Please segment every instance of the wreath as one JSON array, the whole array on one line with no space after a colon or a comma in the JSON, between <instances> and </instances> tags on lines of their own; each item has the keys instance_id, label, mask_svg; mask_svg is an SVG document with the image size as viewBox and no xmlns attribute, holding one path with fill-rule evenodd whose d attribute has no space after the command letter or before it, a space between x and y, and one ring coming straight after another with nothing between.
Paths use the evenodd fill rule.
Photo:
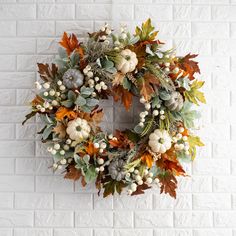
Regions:
<instances>
[{"instance_id":1,"label":"wreath","mask_svg":"<svg viewBox=\"0 0 236 236\"><path fill-rule=\"evenodd\" d=\"M101 189L105 197L116 192L120 194L124 188L129 195L142 194L147 189L154 185L159 185L161 193L167 193L176 199L177 176L185 176L186 172L180 163L193 160L196 155L196 146L204 146L199 137L193 134L196 120L200 114L192 107L205 102L204 94L199 90L205 83L195 78L195 73L200 73L198 63L193 60L197 55L191 54L181 57L175 56L175 49L167 50L162 49L163 43L156 39L157 34L149 18L141 27L137 27L133 35L128 32L125 27L121 27L120 32L115 35L106 23L99 31L91 33L83 43L79 42L75 34L64 34L60 42L59 54L55 60L55 64L46 64L38 63L38 72L42 81L36 83L37 94L31 102L32 111L26 117L25 121L38 114L44 125L43 129L38 133L42 135L42 142L46 143L48 152L53 156L54 163L52 166L53 170L64 169L65 178L76 180L80 179L83 186L94 181L99 193ZM140 102L143 106L143 111L138 114L139 122L135 127L121 131L117 129L114 134L105 133L99 126L103 116L103 111L99 106L99 99L108 99L113 96L114 101L120 101L128 112L133 102L134 97L138 97Z\"/></svg>"}]
</instances>

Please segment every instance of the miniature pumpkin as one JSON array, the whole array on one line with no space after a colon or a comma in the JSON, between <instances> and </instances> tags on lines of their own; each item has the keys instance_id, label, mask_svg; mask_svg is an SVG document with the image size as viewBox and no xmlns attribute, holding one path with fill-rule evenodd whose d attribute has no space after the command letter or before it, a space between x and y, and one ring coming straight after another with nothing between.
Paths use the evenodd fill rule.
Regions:
<instances>
[{"instance_id":1,"label":"miniature pumpkin","mask_svg":"<svg viewBox=\"0 0 236 236\"><path fill-rule=\"evenodd\" d=\"M80 142L89 137L89 134L91 130L90 126L89 126L87 121L84 119L78 118L69 122L68 123L66 131L70 138L71 139Z\"/></svg>"},{"instance_id":2,"label":"miniature pumpkin","mask_svg":"<svg viewBox=\"0 0 236 236\"><path fill-rule=\"evenodd\" d=\"M125 161L121 159L118 159L118 158L114 160L110 163L108 170L109 170L109 173L112 179L119 181L120 181L124 178L126 173L124 169Z\"/></svg>"},{"instance_id":3,"label":"miniature pumpkin","mask_svg":"<svg viewBox=\"0 0 236 236\"><path fill-rule=\"evenodd\" d=\"M149 141L148 143L152 151L158 153L164 153L169 149L171 148L171 138L167 131L165 130L156 129L153 133L151 133L149 137Z\"/></svg>"},{"instance_id":4,"label":"miniature pumpkin","mask_svg":"<svg viewBox=\"0 0 236 236\"><path fill-rule=\"evenodd\" d=\"M128 49L124 49L126 50L122 50L120 54L121 55L121 59L119 61L116 65L117 70L122 72L124 74L134 71L138 63L138 61L135 53Z\"/></svg>"},{"instance_id":5,"label":"miniature pumpkin","mask_svg":"<svg viewBox=\"0 0 236 236\"><path fill-rule=\"evenodd\" d=\"M183 106L183 101L184 103L182 95L178 92L177 91L173 91L171 94L171 95L170 99L166 100L165 103L164 103L167 108L172 111L176 111L176 112L181 110Z\"/></svg>"},{"instance_id":6,"label":"miniature pumpkin","mask_svg":"<svg viewBox=\"0 0 236 236\"><path fill-rule=\"evenodd\" d=\"M65 73L62 78L63 79L63 83L66 87L70 89L77 88L83 85L84 76L79 70L75 69L68 69Z\"/></svg>"}]
</instances>

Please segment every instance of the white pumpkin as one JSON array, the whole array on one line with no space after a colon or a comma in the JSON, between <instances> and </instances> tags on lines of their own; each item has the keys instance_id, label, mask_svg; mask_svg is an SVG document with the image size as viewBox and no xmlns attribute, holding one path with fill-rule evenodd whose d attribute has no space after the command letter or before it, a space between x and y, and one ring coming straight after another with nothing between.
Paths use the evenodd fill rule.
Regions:
<instances>
[{"instance_id":1,"label":"white pumpkin","mask_svg":"<svg viewBox=\"0 0 236 236\"><path fill-rule=\"evenodd\" d=\"M134 71L138 63L137 57L135 53L128 49L123 49L120 54L121 56L121 60L117 63L116 64L116 69L124 74Z\"/></svg>"},{"instance_id":2,"label":"white pumpkin","mask_svg":"<svg viewBox=\"0 0 236 236\"><path fill-rule=\"evenodd\" d=\"M70 138L70 139L74 140L78 142L80 142L89 137L89 132L90 134L91 129L88 123L85 119L78 118L76 119L69 122L68 121L68 125L66 131Z\"/></svg>"},{"instance_id":3,"label":"white pumpkin","mask_svg":"<svg viewBox=\"0 0 236 236\"><path fill-rule=\"evenodd\" d=\"M168 132L165 130L156 129L153 133L151 133L149 137L149 141L148 143L152 151L158 153L164 153L169 149L171 148L171 138Z\"/></svg>"}]
</instances>

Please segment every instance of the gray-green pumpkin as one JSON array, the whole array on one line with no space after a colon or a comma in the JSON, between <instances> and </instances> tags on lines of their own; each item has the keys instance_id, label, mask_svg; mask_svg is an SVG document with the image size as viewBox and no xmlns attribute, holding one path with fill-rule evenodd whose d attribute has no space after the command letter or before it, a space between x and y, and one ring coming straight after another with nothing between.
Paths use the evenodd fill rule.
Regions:
<instances>
[{"instance_id":1,"label":"gray-green pumpkin","mask_svg":"<svg viewBox=\"0 0 236 236\"><path fill-rule=\"evenodd\" d=\"M167 108L171 111L175 111L177 112L181 110L183 106L183 99L182 95L178 92L177 91L173 91L170 95L170 99L166 100L165 103L164 103Z\"/></svg>"},{"instance_id":2,"label":"gray-green pumpkin","mask_svg":"<svg viewBox=\"0 0 236 236\"><path fill-rule=\"evenodd\" d=\"M77 88L83 85L84 76L79 70L75 69L68 69L64 74L62 78L63 82L63 83L66 87L70 89Z\"/></svg>"},{"instance_id":3,"label":"gray-green pumpkin","mask_svg":"<svg viewBox=\"0 0 236 236\"><path fill-rule=\"evenodd\" d=\"M126 173L124 169L125 161L121 159L116 158L118 159L113 160L110 164L108 168L109 173L112 179L119 181L122 181L120 180L124 179Z\"/></svg>"}]
</instances>

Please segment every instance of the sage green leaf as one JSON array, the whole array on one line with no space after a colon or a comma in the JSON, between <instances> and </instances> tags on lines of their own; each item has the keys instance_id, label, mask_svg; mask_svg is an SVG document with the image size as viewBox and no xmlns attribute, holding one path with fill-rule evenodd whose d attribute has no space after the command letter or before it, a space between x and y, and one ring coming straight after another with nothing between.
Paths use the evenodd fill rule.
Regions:
<instances>
[{"instance_id":1,"label":"sage green leaf","mask_svg":"<svg viewBox=\"0 0 236 236\"><path fill-rule=\"evenodd\" d=\"M123 80L123 87L128 90L132 89L131 88L131 84L132 85L130 81L131 80L129 80L125 77Z\"/></svg>"},{"instance_id":2,"label":"sage green leaf","mask_svg":"<svg viewBox=\"0 0 236 236\"><path fill-rule=\"evenodd\" d=\"M69 100L74 102L76 99L76 95L71 89L68 93L68 98Z\"/></svg>"},{"instance_id":3,"label":"sage green leaf","mask_svg":"<svg viewBox=\"0 0 236 236\"><path fill-rule=\"evenodd\" d=\"M86 105L90 107L93 107L99 104L99 101L96 99L91 98L87 98L86 101Z\"/></svg>"},{"instance_id":4,"label":"sage green leaf","mask_svg":"<svg viewBox=\"0 0 236 236\"><path fill-rule=\"evenodd\" d=\"M64 48L60 47L58 49L58 53L60 58L63 59L68 57L67 54L66 50Z\"/></svg>"},{"instance_id":5,"label":"sage green leaf","mask_svg":"<svg viewBox=\"0 0 236 236\"><path fill-rule=\"evenodd\" d=\"M66 101L61 102L62 105L68 108L69 108L73 106L73 102L69 100L64 100Z\"/></svg>"},{"instance_id":6,"label":"sage green leaf","mask_svg":"<svg viewBox=\"0 0 236 236\"><path fill-rule=\"evenodd\" d=\"M80 106L82 106L86 105L86 99L80 95L79 95L76 100L75 103L76 104Z\"/></svg>"},{"instance_id":7,"label":"sage green leaf","mask_svg":"<svg viewBox=\"0 0 236 236\"><path fill-rule=\"evenodd\" d=\"M47 126L44 130L42 134L43 141L44 140L46 140L48 138L52 131L53 127L53 125L47 125Z\"/></svg>"},{"instance_id":8,"label":"sage green leaf","mask_svg":"<svg viewBox=\"0 0 236 236\"><path fill-rule=\"evenodd\" d=\"M83 86L83 88L82 86L80 90L81 94L81 95L88 96L90 96L94 90L95 89L91 88Z\"/></svg>"}]
</instances>

